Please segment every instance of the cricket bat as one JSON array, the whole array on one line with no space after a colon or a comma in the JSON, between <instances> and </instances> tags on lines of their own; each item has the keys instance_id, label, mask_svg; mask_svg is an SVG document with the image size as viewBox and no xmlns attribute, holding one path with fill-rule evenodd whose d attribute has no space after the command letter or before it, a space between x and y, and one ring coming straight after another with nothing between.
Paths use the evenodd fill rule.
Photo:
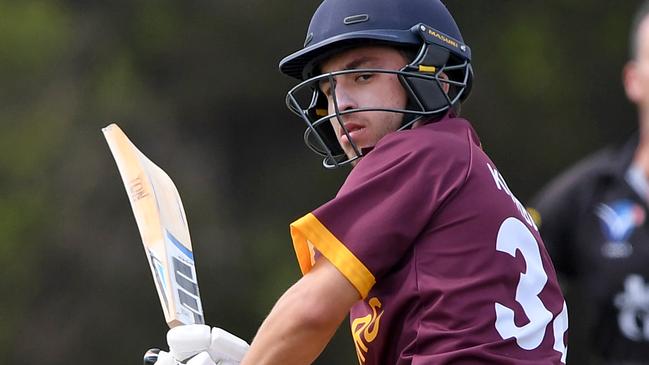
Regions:
<instances>
[{"instance_id":1,"label":"cricket bat","mask_svg":"<svg viewBox=\"0 0 649 365\"><path fill-rule=\"evenodd\" d=\"M184 209L178 192L171 178L159 167L150 160L131 142L123 131L115 124L111 124L102 130L118 168L130 202L140 234L166 321L170 328L183 324L204 324L203 310L200 297L189 231Z\"/></svg>"}]
</instances>

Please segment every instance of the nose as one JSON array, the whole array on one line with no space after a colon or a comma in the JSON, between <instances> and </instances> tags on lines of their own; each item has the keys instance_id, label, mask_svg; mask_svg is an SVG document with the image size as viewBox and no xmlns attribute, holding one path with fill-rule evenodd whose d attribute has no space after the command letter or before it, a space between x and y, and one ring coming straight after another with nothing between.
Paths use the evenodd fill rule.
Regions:
<instances>
[{"instance_id":1,"label":"nose","mask_svg":"<svg viewBox=\"0 0 649 365\"><path fill-rule=\"evenodd\" d=\"M338 82L335 88L335 94L330 106L333 112L337 107L339 111L343 111L357 108L357 105L353 96L344 86L343 83Z\"/></svg>"}]
</instances>

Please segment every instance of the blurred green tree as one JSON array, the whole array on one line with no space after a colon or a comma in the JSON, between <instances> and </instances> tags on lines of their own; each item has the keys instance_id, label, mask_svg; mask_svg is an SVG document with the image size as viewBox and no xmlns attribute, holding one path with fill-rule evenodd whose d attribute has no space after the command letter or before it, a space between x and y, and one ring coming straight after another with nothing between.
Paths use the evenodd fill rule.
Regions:
<instances>
[{"instance_id":1,"label":"blurred green tree","mask_svg":"<svg viewBox=\"0 0 649 365\"><path fill-rule=\"evenodd\" d=\"M184 201L192 233L207 321L250 339L280 293L300 276L288 234L288 224L334 195L347 171L327 172L301 142L303 126L283 105L285 93L293 82L277 72L277 61L301 45L316 0L295 2L241 1L79 1L1 0L0 5L0 126L0 291L0 363L63 365L87 360L98 364L137 363L146 347L163 346L166 329L134 221L116 169L99 129L116 120L135 143L174 178ZM446 0L473 51L476 76L475 89L463 112L476 126L486 148L523 201L558 171L596 147L627 134L636 125L632 107L627 106L619 79L620 70L626 58L628 22L638 1L620 2L538 1ZM354 364L356 359L346 324L317 364Z\"/></svg>"}]
</instances>

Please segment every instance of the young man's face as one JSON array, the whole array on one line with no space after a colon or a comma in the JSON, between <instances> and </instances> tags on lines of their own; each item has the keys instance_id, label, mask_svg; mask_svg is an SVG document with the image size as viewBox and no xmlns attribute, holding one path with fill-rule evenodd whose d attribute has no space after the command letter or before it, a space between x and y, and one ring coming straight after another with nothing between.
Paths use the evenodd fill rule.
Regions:
<instances>
[{"instance_id":1,"label":"young man's face","mask_svg":"<svg viewBox=\"0 0 649 365\"><path fill-rule=\"evenodd\" d=\"M340 111L362 108L384 108L405 109L407 101L407 95L395 74L377 73L349 73L335 76L335 97ZM352 158L356 156L348 138L341 126L340 122L345 126L352 140L359 150L372 147L383 137L389 133L397 130L401 125L403 117L402 113L375 111L367 111L347 114L341 117L342 121L332 117L331 122L339 142L348 157ZM352 49L333 56L321 64L322 73L342 70L366 68L396 70L403 68L408 62L404 54L393 48L381 46L370 46ZM320 83L320 89L328 97L328 110L330 114L335 112L332 87L327 79Z\"/></svg>"},{"instance_id":2,"label":"young man's face","mask_svg":"<svg viewBox=\"0 0 649 365\"><path fill-rule=\"evenodd\" d=\"M627 63L624 72L624 82L625 88L628 98L638 106L642 114L649 114L649 17L646 17L640 24L637 30L636 39L636 53L634 59Z\"/></svg>"}]
</instances>

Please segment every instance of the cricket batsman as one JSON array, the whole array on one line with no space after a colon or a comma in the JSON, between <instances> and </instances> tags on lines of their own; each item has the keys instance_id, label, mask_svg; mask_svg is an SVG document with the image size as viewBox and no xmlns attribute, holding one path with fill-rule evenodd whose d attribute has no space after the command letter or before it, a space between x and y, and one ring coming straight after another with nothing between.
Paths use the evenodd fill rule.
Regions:
<instances>
[{"instance_id":1,"label":"cricket batsman","mask_svg":"<svg viewBox=\"0 0 649 365\"><path fill-rule=\"evenodd\" d=\"M460 117L460 106L470 94L473 78L471 49L464 41L456 22L440 0L324 0L312 16L303 47L281 60L279 70L299 82L286 96L288 108L306 123L305 143L322 157L324 168L349 168L349 175L336 196L289 225L293 244L303 276L282 295L260 327L249 348L232 352L230 344L242 341L221 329L200 325L178 326L167 333L170 351L161 355L156 365L169 365L186 361L190 365L236 364L247 365L269 365L310 364L316 360L344 319L348 316L359 365L519 364L564 364L567 350L568 312L554 269L535 224L484 150L470 122Z\"/></svg>"}]
</instances>

